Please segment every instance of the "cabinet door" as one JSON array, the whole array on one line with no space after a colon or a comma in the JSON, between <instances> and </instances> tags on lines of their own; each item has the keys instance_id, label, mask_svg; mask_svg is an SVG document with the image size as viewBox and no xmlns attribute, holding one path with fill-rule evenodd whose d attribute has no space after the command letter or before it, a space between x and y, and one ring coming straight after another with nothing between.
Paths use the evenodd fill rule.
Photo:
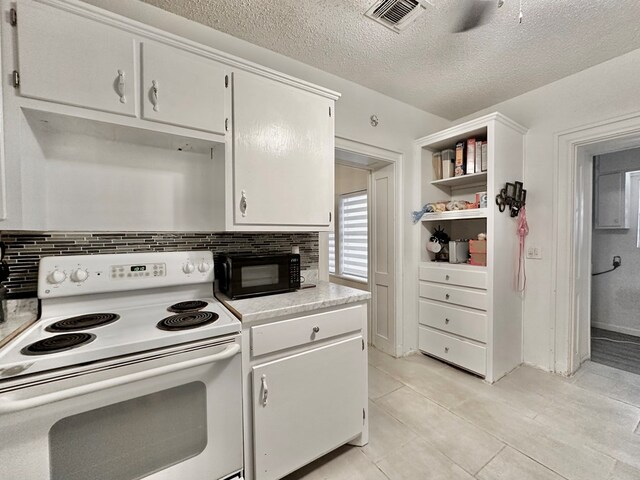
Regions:
<instances>
[{"instance_id":1,"label":"cabinet door","mask_svg":"<svg viewBox=\"0 0 640 480\"><path fill-rule=\"evenodd\" d=\"M136 101L136 73L134 68L135 42L132 36L114 27L31 0L22 0L17 4L18 16L17 37L20 80L19 92L22 96L109 112L134 116Z\"/></svg>"},{"instance_id":2,"label":"cabinet door","mask_svg":"<svg viewBox=\"0 0 640 480\"><path fill-rule=\"evenodd\" d=\"M142 115L144 119L220 134L225 133L225 66L208 58L176 48L152 42L143 42L142 47L142 80L143 88Z\"/></svg>"},{"instance_id":3,"label":"cabinet door","mask_svg":"<svg viewBox=\"0 0 640 480\"><path fill-rule=\"evenodd\" d=\"M233 86L234 205L234 220L236 224L258 225L327 226L331 224L330 213L333 209L334 163L334 126L333 101L273 80L244 72L234 73Z\"/></svg>"},{"instance_id":4,"label":"cabinet door","mask_svg":"<svg viewBox=\"0 0 640 480\"><path fill-rule=\"evenodd\" d=\"M626 212L626 199L625 176L624 171L598 175L596 185L596 228L601 229L623 229L629 227Z\"/></svg>"},{"instance_id":5,"label":"cabinet door","mask_svg":"<svg viewBox=\"0 0 640 480\"><path fill-rule=\"evenodd\" d=\"M354 338L264 364L253 368L254 462L256 480L273 480L278 479L357 436L363 429L365 374L365 352L362 348L362 336Z\"/></svg>"}]
</instances>

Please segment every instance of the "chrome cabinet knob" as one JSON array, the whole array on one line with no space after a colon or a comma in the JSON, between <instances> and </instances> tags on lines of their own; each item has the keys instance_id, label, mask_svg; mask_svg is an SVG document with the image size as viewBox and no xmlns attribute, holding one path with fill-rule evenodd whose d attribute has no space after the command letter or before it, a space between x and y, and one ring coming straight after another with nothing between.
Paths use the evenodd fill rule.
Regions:
<instances>
[{"instance_id":1,"label":"chrome cabinet knob","mask_svg":"<svg viewBox=\"0 0 640 480\"><path fill-rule=\"evenodd\" d=\"M445 324L449 324L450 320L447 318L445 318Z\"/></svg>"},{"instance_id":2,"label":"chrome cabinet knob","mask_svg":"<svg viewBox=\"0 0 640 480\"><path fill-rule=\"evenodd\" d=\"M445 296L446 299L448 300L450 298L450 294L447 293Z\"/></svg>"},{"instance_id":3,"label":"chrome cabinet knob","mask_svg":"<svg viewBox=\"0 0 640 480\"><path fill-rule=\"evenodd\" d=\"M449 280L450 278L449 274L448 276L447 274L445 277L446 280Z\"/></svg>"},{"instance_id":4,"label":"chrome cabinet knob","mask_svg":"<svg viewBox=\"0 0 640 480\"><path fill-rule=\"evenodd\" d=\"M444 353L448 353L449 351L449 347L445 347L444 351L446 352Z\"/></svg>"},{"instance_id":5,"label":"chrome cabinet knob","mask_svg":"<svg viewBox=\"0 0 640 480\"><path fill-rule=\"evenodd\" d=\"M318 326L314 326L312 330L313 330L314 333L318 333L320 329L319 328Z\"/></svg>"}]
</instances>

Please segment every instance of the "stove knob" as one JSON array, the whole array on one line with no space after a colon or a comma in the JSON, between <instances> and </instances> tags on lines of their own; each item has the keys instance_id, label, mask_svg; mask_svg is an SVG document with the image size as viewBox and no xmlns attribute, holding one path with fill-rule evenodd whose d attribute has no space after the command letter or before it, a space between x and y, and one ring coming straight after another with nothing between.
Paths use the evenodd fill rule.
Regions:
<instances>
[{"instance_id":1,"label":"stove knob","mask_svg":"<svg viewBox=\"0 0 640 480\"><path fill-rule=\"evenodd\" d=\"M47 278L48 283L55 284L59 284L63 282L66 278L66 274L63 271L55 270L49 274Z\"/></svg>"},{"instance_id":2,"label":"stove knob","mask_svg":"<svg viewBox=\"0 0 640 480\"><path fill-rule=\"evenodd\" d=\"M71 273L71 280L75 282L84 282L88 277L88 272L82 269L78 269Z\"/></svg>"},{"instance_id":3,"label":"stove knob","mask_svg":"<svg viewBox=\"0 0 640 480\"><path fill-rule=\"evenodd\" d=\"M189 274L194 272L195 268L195 265L190 261L187 262L187 263L183 265L183 271L185 274Z\"/></svg>"},{"instance_id":4,"label":"stove knob","mask_svg":"<svg viewBox=\"0 0 640 480\"><path fill-rule=\"evenodd\" d=\"M206 273L211 267L209 263L205 261L202 261L198 266L198 270L202 273Z\"/></svg>"}]
</instances>

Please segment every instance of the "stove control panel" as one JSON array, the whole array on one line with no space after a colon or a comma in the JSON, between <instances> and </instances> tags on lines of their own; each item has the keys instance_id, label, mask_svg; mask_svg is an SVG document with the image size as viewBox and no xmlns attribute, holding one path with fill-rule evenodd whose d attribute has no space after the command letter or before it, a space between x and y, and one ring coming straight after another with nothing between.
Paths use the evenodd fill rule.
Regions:
<instances>
[{"instance_id":1,"label":"stove control panel","mask_svg":"<svg viewBox=\"0 0 640 480\"><path fill-rule=\"evenodd\" d=\"M152 264L142 264L114 265L110 267L110 275L113 280L125 280L148 277L165 277L167 269L165 263L154 263Z\"/></svg>"},{"instance_id":2,"label":"stove control panel","mask_svg":"<svg viewBox=\"0 0 640 480\"><path fill-rule=\"evenodd\" d=\"M143 253L45 257L39 262L38 293L39 298L51 298L96 293L102 293L205 283L214 283L213 254L209 251L192 251L188 252L157 252Z\"/></svg>"}]
</instances>

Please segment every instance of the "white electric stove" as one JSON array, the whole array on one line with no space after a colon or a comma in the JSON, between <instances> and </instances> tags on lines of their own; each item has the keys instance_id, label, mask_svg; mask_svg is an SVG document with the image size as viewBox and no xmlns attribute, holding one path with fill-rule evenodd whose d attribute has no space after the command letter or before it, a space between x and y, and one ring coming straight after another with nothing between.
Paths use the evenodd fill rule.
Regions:
<instances>
[{"instance_id":1,"label":"white electric stove","mask_svg":"<svg viewBox=\"0 0 640 480\"><path fill-rule=\"evenodd\" d=\"M11 441L0 449L0 463L8 478L132 480L142 478L151 480L240 478L242 466L240 323L213 295L214 266L211 252L199 251L54 257L42 258L39 268L38 295L41 300L41 318L0 351L0 429Z\"/></svg>"}]
</instances>

